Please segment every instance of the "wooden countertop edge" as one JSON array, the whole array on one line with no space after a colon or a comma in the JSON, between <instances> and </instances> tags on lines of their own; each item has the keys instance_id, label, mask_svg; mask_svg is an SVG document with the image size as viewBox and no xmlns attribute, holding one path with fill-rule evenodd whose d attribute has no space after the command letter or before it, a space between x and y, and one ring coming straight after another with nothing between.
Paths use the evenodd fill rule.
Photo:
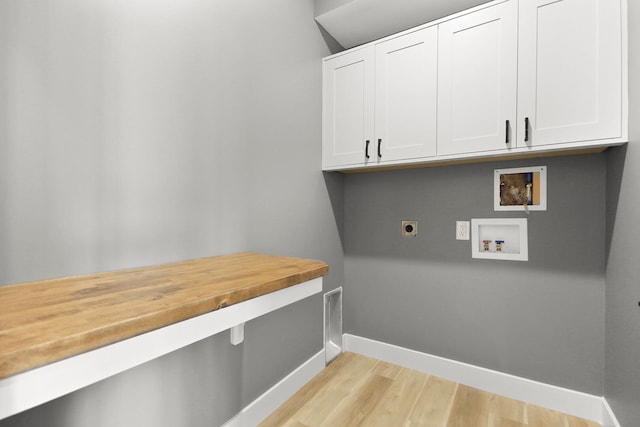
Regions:
<instances>
[{"instance_id":1,"label":"wooden countertop edge","mask_svg":"<svg viewBox=\"0 0 640 427\"><path fill-rule=\"evenodd\" d=\"M9 353L0 351L0 380L39 367L130 338L182 321L283 289L326 275L329 269L327 264L317 260L318 266L295 274L286 275L257 285L252 285L217 294L197 301L193 301L183 305L172 307L145 315L127 319L104 327L88 330L81 333L42 343L38 345L25 347ZM316 261L306 259L302 261ZM87 342L93 343L87 346Z\"/></svg>"}]
</instances>

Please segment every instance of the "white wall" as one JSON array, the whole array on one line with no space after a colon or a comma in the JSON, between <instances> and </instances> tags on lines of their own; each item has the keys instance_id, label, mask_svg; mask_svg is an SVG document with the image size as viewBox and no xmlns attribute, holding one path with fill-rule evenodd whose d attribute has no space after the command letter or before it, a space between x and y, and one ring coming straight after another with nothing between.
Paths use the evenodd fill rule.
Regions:
<instances>
[{"instance_id":1,"label":"white wall","mask_svg":"<svg viewBox=\"0 0 640 427\"><path fill-rule=\"evenodd\" d=\"M5 1L0 4L2 69L2 95L1 193L0 283L5 283L146 264L234 251L247 246L246 232L240 231L247 212L248 175L237 171L248 155L245 82L250 76L245 54L231 36L242 24L243 7L199 1L149 3L143 0L125 1ZM222 19L226 25L211 25Z\"/></svg>"},{"instance_id":2,"label":"white wall","mask_svg":"<svg viewBox=\"0 0 640 427\"><path fill-rule=\"evenodd\" d=\"M321 137L321 57L331 53L314 21L314 0L215 0L148 1L144 0L7 0L0 3L0 284L12 283L248 250L322 259L330 263L331 273L325 282L328 288L342 284L342 250L333 207L341 198L331 201L320 169ZM219 335L25 413L0 421L0 426L210 426L222 423L322 347L322 303L319 295L246 324L246 343L231 347L228 334Z\"/></svg>"}]
</instances>

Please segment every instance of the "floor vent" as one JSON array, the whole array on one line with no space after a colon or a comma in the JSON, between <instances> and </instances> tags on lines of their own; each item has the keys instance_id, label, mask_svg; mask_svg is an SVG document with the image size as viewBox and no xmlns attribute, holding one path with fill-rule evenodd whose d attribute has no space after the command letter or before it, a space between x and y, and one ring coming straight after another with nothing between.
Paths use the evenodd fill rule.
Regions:
<instances>
[{"instance_id":1,"label":"floor vent","mask_svg":"<svg viewBox=\"0 0 640 427\"><path fill-rule=\"evenodd\" d=\"M342 286L324 294L324 337L325 359L326 364L328 364L339 355L342 353L343 349L342 334L343 336L342 323Z\"/></svg>"}]
</instances>

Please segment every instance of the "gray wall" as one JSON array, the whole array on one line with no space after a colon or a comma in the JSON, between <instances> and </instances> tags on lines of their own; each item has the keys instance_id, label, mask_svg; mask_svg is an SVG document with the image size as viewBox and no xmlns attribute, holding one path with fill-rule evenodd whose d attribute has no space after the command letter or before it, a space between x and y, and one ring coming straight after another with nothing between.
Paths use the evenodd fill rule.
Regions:
<instances>
[{"instance_id":1,"label":"gray wall","mask_svg":"<svg viewBox=\"0 0 640 427\"><path fill-rule=\"evenodd\" d=\"M331 263L325 290L343 284L345 276L345 331L595 394L604 392L624 426L640 424L637 400L640 390L637 278L640 272L633 251L638 239L639 156L634 147L611 150L608 154L358 175L320 174L320 58L339 49L312 21L323 1L282 0L251 2L247 0L156 2L138 0L30 0L0 2L0 249L0 284L11 283L249 250L322 259ZM0 426L130 426L219 425L321 348L321 299L318 295L249 323L243 345L232 347L224 333L2 422ZM490 207L491 175L494 168L538 164L549 165L550 189L549 211L530 213L530 261L526 263L471 260L469 243L453 240L455 220L498 216ZM637 142L640 130L633 119L640 110L638 86L638 29L630 26L631 140ZM420 236L412 240L399 238L400 220L418 219ZM629 1L631 21L640 21L640 6ZM604 330L605 259L606 263L606 344Z\"/></svg>"},{"instance_id":2,"label":"gray wall","mask_svg":"<svg viewBox=\"0 0 640 427\"><path fill-rule=\"evenodd\" d=\"M640 215L640 141L640 71L640 29L637 25L640 21L640 3L629 0L629 71L630 81L629 100L630 142L627 146L613 150L608 154L607 200L607 240L609 249L607 261L606 324L605 394L622 426L640 426L640 366L637 359L640 354L640 309L638 305L640 298L640 264L637 250L640 239L640 229L638 222Z\"/></svg>"},{"instance_id":3,"label":"gray wall","mask_svg":"<svg viewBox=\"0 0 640 427\"><path fill-rule=\"evenodd\" d=\"M597 395L603 395L604 345L604 292L605 194L606 159L604 154L587 155L348 175L345 182L345 330L349 333L504 372ZM470 241L455 241L455 221L493 217L528 217L529 262L472 259ZM493 209L493 169L537 165L548 165L548 211L496 213ZM418 237L401 238L400 225L403 219L418 221Z\"/></svg>"},{"instance_id":4,"label":"gray wall","mask_svg":"<svg viewBox=\"0 0 640 427\"><path fill-rule=\"evenodd\" d=\"M315 16L318 16L344 5L354 0L315 0Z\"/></svg>"},{"instance_id":5,"label":"gray wall","mask_svg":"<svg viewBox=\"0 0 640 427\"><path fill-rule=\"evenodd\" d=\"M325 280L326 290L343 283L342 248L334 212L342 212L340 177L323 178L321 172L321 58L331 52L314 21L313 0L274 0L267 2L240 0L160 2L112 0L9 0L0 4L0 284L12 283L250 250L320 259L330 262L331 273ZM0 422L1 426L218 426L322 348L322 296L316 296L248 323L244 345L231 346L226 332L42 406Z\"/></svg>"}]
</instances>

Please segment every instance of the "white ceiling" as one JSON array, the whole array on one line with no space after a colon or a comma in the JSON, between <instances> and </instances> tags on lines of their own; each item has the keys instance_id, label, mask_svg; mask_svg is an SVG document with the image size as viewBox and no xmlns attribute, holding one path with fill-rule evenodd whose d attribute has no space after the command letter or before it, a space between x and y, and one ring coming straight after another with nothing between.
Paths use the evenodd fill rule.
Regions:
<instances>
[{"instance_id":1,"label":"white ceiling","mask_svg":"<svg viewBox=\"0 0 640 427\"><path fill-rule=\"evenodd\" d=\"M348 48L372 41L391 34L440 18L487 2L489 0L351 0L316 17L317 22L345 48Z\"/></svg>"}]
</instances>

